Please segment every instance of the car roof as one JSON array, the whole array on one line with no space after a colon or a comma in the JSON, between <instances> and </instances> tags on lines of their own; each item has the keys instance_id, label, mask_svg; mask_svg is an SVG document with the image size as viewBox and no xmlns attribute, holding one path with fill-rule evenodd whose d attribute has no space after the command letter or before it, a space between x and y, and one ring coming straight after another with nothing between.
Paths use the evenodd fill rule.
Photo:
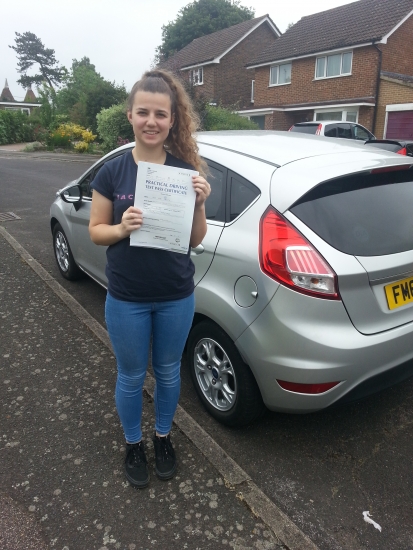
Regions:
<instances>
[{"instance_id":1,"label":"car roof","mask_svg":"<svg viewBox=\"0 0 413 550\"><path fill-rule=\"evenodd\" d=\"M389 157L391 154L383 149L363 147L364 142L360 143L354 140L335 139L285 131L247 130L236 130L232 131L223 131L201 132L197 133L197 141L199 145L211 146L241 154L247 157L251 157L279 167L304 158L335 154L343 154L348 158L350 154L358 154L371 155L371 162L378 158Z\"/></svg>"},{"instance_id":2,"label":"car roof","mask_svg":"<svg viewBox=\"0 0 413 550\"><path fill-rule=\"evenodd\" d=\"M360 124L353 121L332 120L324 120L320 121L305 121L297 123L296 122L293 126L317 125L336 124L356 124L361 126Z\"/></svg>"}]
</instances>

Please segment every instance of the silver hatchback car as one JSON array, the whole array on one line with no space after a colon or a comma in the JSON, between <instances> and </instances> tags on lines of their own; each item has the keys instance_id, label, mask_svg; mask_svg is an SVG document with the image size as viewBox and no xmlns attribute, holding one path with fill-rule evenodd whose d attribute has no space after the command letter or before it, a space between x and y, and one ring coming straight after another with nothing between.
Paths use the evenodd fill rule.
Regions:
<instances>
[{"instance_id":1,"label":"silver hatchback car","mask_svg":"<svg viewBox=\"0 0 413 550\"><path fill-rule=\"evenodd\" d=\"M413 160L384 150L363 148L349 142L286 132L250 131L198 133L199 151L208 164L212 192L207 204L208 232L202 244L190 251L195 265L196 314L186 347L187 359L196 391L207 410L219 421L228 425L241 425L253 421L267 408L278 411L300 413L316 411L337 403L362 397L413 375ZM132 143L107 154L78 179L59 192L51 208L51 226L54 250L61 274L69 280L85 273L105 287L105 249L90 242L88 227L91 199L90 183L104 163L118 155L131 153Z\"/></svg>"}]
</instances>

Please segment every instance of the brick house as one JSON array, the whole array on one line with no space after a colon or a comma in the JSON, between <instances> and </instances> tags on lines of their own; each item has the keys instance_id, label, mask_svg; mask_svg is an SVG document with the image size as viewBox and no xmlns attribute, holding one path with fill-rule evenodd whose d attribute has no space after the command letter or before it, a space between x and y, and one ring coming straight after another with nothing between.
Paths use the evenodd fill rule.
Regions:
<instances>
[{"instance_id":1,"label":"brick house","mask_svg":"<svg viewBox=\"0 0 413 550\"><path fill-rule=\"evenodd\" d=\"M160 63L158 67L168 69L178 74L185 80L193 85L195 94L204 96L208 101L225 106L236 106L240 109L249 109L253 104L251 100L252 90L253 71L247 70L245 66L248 59L259 55L263 48L273 43L282 35L269 16L264 16L246 21L230 27L196 39L173 55L167 61Z\"/></svg>"},{"instance_id":2,"label":"brick house","mask_svg":"<svg viewBox=\"0 0 413 550\"><path fill-rule=\"evenodd\" d=\"M401 117L410 121L405 129L405 133L413 132L413 89L411 85L413 72L413 0L360 0L346 5L302 18L283 35L255 56L251 55L246 65L255 75L254 109L241 109L240 115L262 119L261 126L267 129L287 130L293 123L308 120L345 120L356 121L364 125L380 139L391 126L396 116L390 113L402 112ZM390 111L386 111L389 100L393 105ZM404 106L398 111L394 105L400 103Z\"/></svg>"},{"instance_id":3,"label":"brick house","mask_svg":"<svg viewBox=\"0 0 413 550\"><path fill-rule=\"evenodd\" d=\"M16 101L9 88L8 83L6 78L5 85L0 95L0 110L10 110L19 111L23 112L27 114L31 114L32 110L39 107L41 105L37 101L36 97L34 93L31 88L28 88L26 95L23 102Z\"/></svg>"}]
</instances>

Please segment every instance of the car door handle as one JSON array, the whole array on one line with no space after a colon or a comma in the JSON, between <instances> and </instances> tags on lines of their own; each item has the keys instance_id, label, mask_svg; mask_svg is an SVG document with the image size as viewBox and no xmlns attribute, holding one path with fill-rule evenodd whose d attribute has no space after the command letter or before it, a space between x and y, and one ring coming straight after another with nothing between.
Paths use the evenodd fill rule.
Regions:
<instances>
[{"instance_id":1,"label":"car door handle","mask_svg":"<svg viewBox=\"0 0 413 550\"><path fill-rule=\"evenodd\" d=\"M203 253L205 249L204 248L202 244L199 245L193 248L191 248L191 254L198 255Z\"/></svg>"}]
</instances>

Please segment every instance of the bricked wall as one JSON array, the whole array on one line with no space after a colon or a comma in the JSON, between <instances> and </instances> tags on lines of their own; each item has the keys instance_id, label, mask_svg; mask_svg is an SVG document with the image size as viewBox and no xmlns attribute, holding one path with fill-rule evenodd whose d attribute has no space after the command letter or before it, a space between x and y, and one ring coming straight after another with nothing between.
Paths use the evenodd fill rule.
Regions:
<instances>
[{"instance_id":1,"label":"bricked wall","mask_svg":"<svg viewBox=\"0 0 413 550\"><path fill-rule=\"evenodd\" d=\"M358 123L359 123L364 126L369 130L373 132L374 107L361 106L359 109Z\"/></svg>"},{"instance_id":2,"label":"bricked wall","mask_svg":"<svg viewBox=\"0 0 413 550\"><path fill-rule=\"evenodd\" d=\"M251 103L251 82L254 78L254 70L248 70L244 67L248 60L257 56L262 50L270 45L277 39L267 23L263 24L221 59L216 75L216 95L219 102L223 105L237 105L239 109L245 109L254 108L254 103Z\"/></svg>"},{"instance_id":3,"label":"bricked wall","mask_svg":"<svg viewBox=\"0 0 413 550\"><path fill-rule=\"evenodd\" d=\"M255 107L281 106L287 104L314 103L334 100L341 101L358 97L368 97L375 96L378 65L378 53L373 46L353 49L352 75L348 76L319 80L314 79L316 57L301 59L292 62L292 84L281 86L269 87L269 67L255 68ZM279 125L273 129L286 130L295 122L313 120L313 110L306 112L302 111L292 112L283 120L278 116ZM359 122L371 130L373 121L373 108L366 107L360 109Z\"/></svg>"},{"instance_id":4,"label":"bricked wall","mask_svg":"<svg viewBox=\"0 0 413 550\"><path fill-rule=\"evenodd\" d=\"M388 40L387 45L379 44L378 47L383 51L382 70L392 72L409 75L413 75L413 15L408 20L403 23Z\"/></svg>"},{"instance_id":5,"label":"bricked wall","mask_svg":"<svg viewBox=\"0 0 413 550\"><path fill-rule=\"evenodd\" d=\"M203 85L195 86L194 93L198 96L202 96L208 101L214 101L224 106L246 109L254 108L254 103L251 102L251 83L254 78L255 70L246 70L245 66L248 60L255 56L277 39L267 23L264 23L222 58L219 64L207 65L203 67ZM190 71L182 71L182 77L188 81Z\"/></svg>"},{"instance_id":6,"label":"bricked wall","mask_svg":"<svg viewBox=\"0 0 413 550\"><path fill-rule=\"evenodd\" d=\"M375 92L377 69L378 52L372 46L353 50L353 58L352 75L341 77L318 80L314 79L316 57L300 59L292 62L292 83L286 85L269 87L269 66L255 69L256 91L255 107L277 105L313 102L321 102L331 100L342 100L360 97L373 96Z\"/></svg>"},{"instance_id":7,"label":"bricked wall","mask_svg":"<svg viewBox=\"0 0 413 550\"><path fill-rule=\"evenodd\" d=\"M203 67L203 84L194 86L193 91L196 97L203 96L206 100L210 101L214 101L215 97L216 75L215 77L216 69L216 65L208 65ZM190 82L190 70L180 72L181 77L185 82Z\"/></svg>"},{"instance_id":8,"label":"bricked wall","mask_svg":"<svg viewBox=\"0 0 413 550\"><path fill-rule=\"evenodd\" d=\"M390 82L382 79L381 81L379 99L375 134L377 138L384 139L384 131L386 111L386 107L387 105L407 103L413 103L413 85L399 84L394 82Z\"/></svg>"}]
</instances>

